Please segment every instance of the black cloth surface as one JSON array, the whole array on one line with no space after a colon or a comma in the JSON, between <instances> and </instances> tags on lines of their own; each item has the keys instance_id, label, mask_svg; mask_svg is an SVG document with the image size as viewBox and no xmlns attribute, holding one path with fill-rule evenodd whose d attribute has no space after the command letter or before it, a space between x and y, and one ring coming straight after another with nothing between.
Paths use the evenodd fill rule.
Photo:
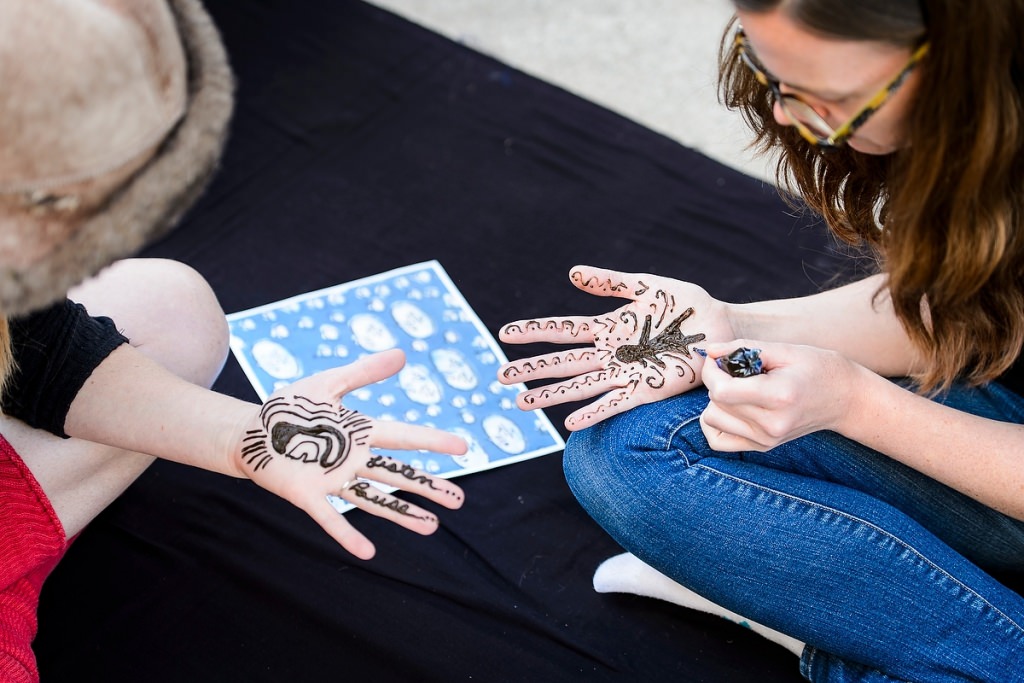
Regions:
<instances>
[{"instance_id":1,"label":"black cloth surface","mask_svg":"<svg viewBox=\"0 0 1024 683\"><path fill-rule=\"evenodd\" d=\"M814 218L788 209L774 190L623 118L367 4L348 0L326 3L216 1L208 7L222 31L239 80L238 108L221 173L181 227L145 254L183 260L208 277L226 311L235 311L432 258L438 259L491 331L517 317L606 312L608 301L585 296L568 284L567 271L578 262L697 281L719 298L738 301L806 294L829 282L846 264ZM81 535L45 586L36 645L44 681L290 681L335 680L416 681L799 681L796 658L735 624L654 600L593 592L590 579L599 562L621 551L579 507L565 485L558 453L461 479L468 503L458 512L438 511L443 527L432 537L420 537L356 511L348 517L379 546L377 558L365 563L347 555L303 513L251 484L167 463L157 463ZM251 401L257 396L231 358L215 389ZM510 358L531 355L541 349L508 347ZM547 411L557 425L571 411L568 407Z\"/></svg>"}]
</instances>

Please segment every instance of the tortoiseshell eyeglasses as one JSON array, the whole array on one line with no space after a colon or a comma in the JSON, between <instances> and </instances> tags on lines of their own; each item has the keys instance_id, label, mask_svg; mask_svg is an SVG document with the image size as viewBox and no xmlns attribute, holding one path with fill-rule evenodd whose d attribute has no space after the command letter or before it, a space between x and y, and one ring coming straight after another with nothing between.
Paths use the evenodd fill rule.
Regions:
<instances>
[{"instance_id":1,"label":"tortoiseshell eyeglasses","mask_svg":"<svg viewBox=\"0 0 1024 683\"><path fill-rule=\"evenodd\" d=\"M782 93L779 81L770 76L758 61L742 28L739 28L735 38L735 44L740 57L761 84L769 88L785 114L797 130L808 142L823 147L839 147L849 139L901 86L912 71L928 52L930 45L926 42L917 47L907 63L899 73L846 122L834 129L807 103L794 94Z\"/></svg>"}]
</instances>

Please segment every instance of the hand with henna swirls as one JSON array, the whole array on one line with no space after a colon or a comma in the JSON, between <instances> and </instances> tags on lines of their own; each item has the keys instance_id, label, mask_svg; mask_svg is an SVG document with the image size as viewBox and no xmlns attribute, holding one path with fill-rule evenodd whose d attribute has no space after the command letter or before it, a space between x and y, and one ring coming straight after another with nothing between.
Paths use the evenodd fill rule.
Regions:
<instances>
[{"instance_id":1,"label":"hand with henna swirls","mask_svg":"<svg viewBox=\"0 0 1024 683\"><path fill-rule=\"evenodd\" d=\"M523 392L516 401L521 409L530 410L568 402L601 397L570 415L564 424L571 431L582 429L636 406L667 398L698 385L703 358L692 352L693 346L708 341L734 338L725 304L710 297L704 289L692 284L648 274L632 274L577 265L570 272L570 281L578 288L594 295L627 299L631 302L604 315L559 317L517 321L504 326L499 333L500 340L507 343L535 343L587 344L591 345L510 362L499 368L498 378L504 385L539 379L570 378Z\"/></svg>"},{"instance_id":2,"label":"hand with henna swirls","mask_svg":"<svg viewBox=\"0 0 1024 683\"><path fill-rule=\"evenodd\" d=\"M410 450L420 449L456 455L465 453L467 446L461 438L435 429L386 421L377 421L341 406L341 398L351 390L382 380L398 371L405 362L401 351L390 351L366 357L352 364L316 374L275 392L263 405L258 415L238 432L235 462L241 474L303 509L348 551L365 560L374 555L374 545L333 508L327 497L333 494L373 515L380 516L421 534L431 534L439 527L437 517L425 509L406 502L374 486L374 482L416 494L452 509L462 506L463 491L454 483L414 469L401 461L372 452L371 447Z\"/></svg>"}]
</instances>

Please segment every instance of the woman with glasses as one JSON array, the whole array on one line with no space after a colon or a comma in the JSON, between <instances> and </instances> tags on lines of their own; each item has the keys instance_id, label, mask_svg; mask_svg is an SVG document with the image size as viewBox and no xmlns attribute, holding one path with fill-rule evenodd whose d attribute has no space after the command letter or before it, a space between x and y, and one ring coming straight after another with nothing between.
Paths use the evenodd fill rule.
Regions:
<instances>
[{"instance_id":1,"label":"woman with glasses","mask_svg":"<svg viewBox=\"0 0 1024 683\"><path fill-rule=\"evenodd\" d=\"M566 420L573 433L564 455L568 482L583 505L630 554L609 560L594 579L600 590L630 590L741 618L800 654L802 675L813 681L1024 681L1024 599L992 576L1024 569L1024 381L1016 365L1024 338L1024 56L1017 29L1024 24L1024 3L998 0L970 3L953 0L734 0L738 21L722 44L721 91L726 104L739 110L754 129L760 149L778 154L778 181L822 215L838 237L875 248L878 274L809 297L738 305L714 300L699 286L662 277L576 267L569 277L582 290L629 301L608 315L520 321L501 330L504 342L574 342L577 348L510 363L498 375L505 380L564 378L520 395L522 408L590 400Z\"/></svg>"}]
</instances>

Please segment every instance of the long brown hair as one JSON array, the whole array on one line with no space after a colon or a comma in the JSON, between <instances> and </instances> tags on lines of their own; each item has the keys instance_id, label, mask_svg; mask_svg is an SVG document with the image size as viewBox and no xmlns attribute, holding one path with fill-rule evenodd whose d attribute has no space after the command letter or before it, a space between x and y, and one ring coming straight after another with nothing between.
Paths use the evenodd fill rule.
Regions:
<instances>
[{"instance_id":1,"label":"long brown hair","mask_svg":"<svg viewBox=\"0 0 1024 683\"><path fill-rule=\"evenodd\" d=\"M9 326L7 317L0 314L0 398L5 392L8 380L14 369L14 363Z\"/></svg>"},{"instance_id":2,"label":"long brown hair","mask_svg":"<svg viewBox=\"0 0 1024 683\"><path fill-rule=\"evenodd\" d=\"M757 13L778 8L798 23L819 34L845 39L882 41L907 47L927 38L932 47L919 68L919 83L907 124L907 146L891 155L870 156L847 149L823 150L806 142L795 130L774 121L772 96L739 61L728 28L720 52L720 97L728 107L738 109L755 132L755 147L778 154L776 173L780 187L797 194L826 220L831 229L847 242L872 246L884 273L897 317L928 363L915 377L923 392L947 387L958 377L976 385L996 378L1013 364L1024 342L1024 108L1022 100L1024 53L1017 31L1024 23L1024 0L869 0L852 4L844 0L733 0L738 9Z\"/></svg>"}]
</instances>

